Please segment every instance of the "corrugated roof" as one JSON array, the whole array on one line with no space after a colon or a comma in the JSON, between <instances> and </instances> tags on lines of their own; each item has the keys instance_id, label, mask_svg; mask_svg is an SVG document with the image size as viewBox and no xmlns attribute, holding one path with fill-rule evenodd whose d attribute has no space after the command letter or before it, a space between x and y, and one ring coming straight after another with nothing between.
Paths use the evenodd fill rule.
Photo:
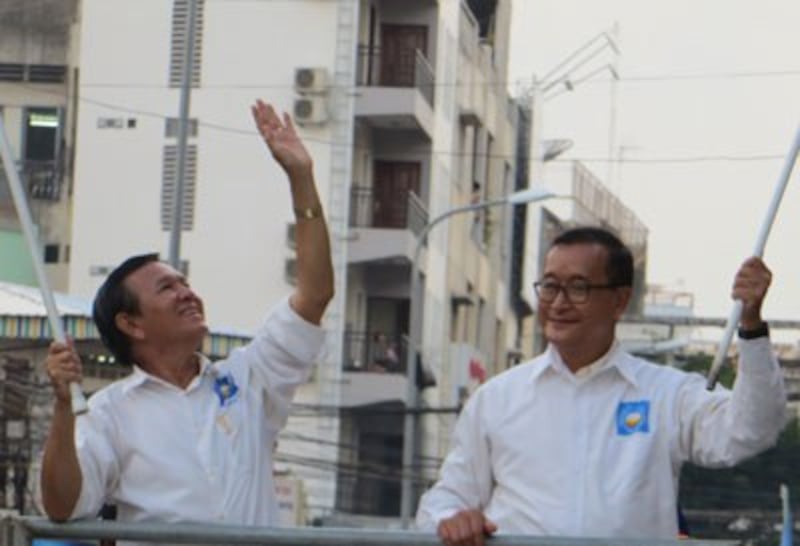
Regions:
<instances>
[{"instance_id":1,"label":"corrugated roof","mask_svg":"<svg viewBox=\"0 0 800 546\"><path fill-rule=\"evenodd\" d=\"M52 339L46 309L42 302L41 294L38 288L0 281L0 339ZM79 340L98 339L99 337L91 317L91 301L77 296L58 293L53 293L58 311L63 320L66 333L74 339ZM220 328L212 327L204 340L202 350L206 354L212 357L224 357L234 348L244 345L252 336L248 334L231 328Z\"/></svg>"},{"instance_id":2,"label":"corrugated roof","mask_svg":"<svg viewBox=\"0 0 800 546\"><path fill-rule=\"evenodd\" d=\"M0 282L0 316L31 317L47 317L47 312L42 300L39 288L4 282ZM54 298L60 315L64 317L68 316L91 317L91 302L76 296L54 293Z\"/></svg>"}]
</instances>

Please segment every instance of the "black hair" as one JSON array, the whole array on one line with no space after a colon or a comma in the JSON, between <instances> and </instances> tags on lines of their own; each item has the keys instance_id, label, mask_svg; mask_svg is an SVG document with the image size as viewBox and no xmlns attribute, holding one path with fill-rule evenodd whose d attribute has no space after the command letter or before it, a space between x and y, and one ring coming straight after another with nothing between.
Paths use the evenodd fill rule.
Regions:
<instances>
[{"instance_id":1,"label":"black hair","mask_svg":"<svg viewBox=\"0 0 800 546\"><path fill-rule=\"evenodd\" d=\"M109 349L119 363L124 364L131 364L132 357L130 339L116 326L116 317L119 312L132 313L139 313L139 303L135 295L124 286L125 279L132 273L145 265L159 260L159 254L151 253L129 257L112 271L97 291L93 306L93 319L104 345Z\"/></svg>"},{"instance_id":2,"label":"black hair","mask_svg":"<svg viewBox=\"0 0 800 546\"><path fill-rule=\"evenodd\" d=\"M598 244L607 250L607 256L606 271L608 283L615 286L632 287L634 276L633 258L630 250L616 235L602 228L585 226L569 229L563 232L554 239L552 246L580 244Z\"/></svg>"}]
</instances>

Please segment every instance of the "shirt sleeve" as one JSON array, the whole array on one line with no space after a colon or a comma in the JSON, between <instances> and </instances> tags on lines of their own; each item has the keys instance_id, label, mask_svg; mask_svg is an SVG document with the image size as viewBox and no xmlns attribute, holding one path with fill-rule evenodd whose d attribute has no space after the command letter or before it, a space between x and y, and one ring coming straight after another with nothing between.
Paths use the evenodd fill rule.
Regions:
<instances>
[{"instance_id":1,"label":"shirt sleeve","mask_svg":"<svg viewBox=\"0 0 800 546\"><path fill-rule=\"evenodd\" d=\"M706 391L704 377L695 375L683 383L680 389L677 406L680 424L679 447L681 458L703 466L712 467L731 466L774 445L785 422L786 396L782 373L772 350L769 338L765 337L751 340L738 340L740 359L733 390L718 389L712 392Z\"/></svg>"},{"instance_id":2,"label":"shirt sleeve","mask_svg":"<svg viewBox=\"0 0 800 546\"><path fill-rule=\"evenodd\" d=\"M291 307L288 296L270 311L252 342L245 347L244 353L250 372L253 386L266 390L267 417L270 423L277 429L281 428L287 420L291 401L298 386L309 379L313 364L324 342L324 330L300 317Z\"/></svg>"},{"instance_id":3,"label":"shirt sleeve","mask_svg":"<svg viewBox=\"0 0 800 546\"><path fill-rule=\"evenodd\" d=\"M90 399L89 412L77 418L75 430L75 439L77 454L81 472L81 491L70 519L95 518L119 477L119 466L113 444L115 432L108 413L102 404Z\"/></svg>"},{"instance_id":4,"label":"shirt sleeve","mask_svg":"<svg viewBox=\"0 0 800 546\"><path fill-rule=\"evenodd\" d=\"M476 509L484 509L490 500L493 481L491 467L489 440L482 422L480 407L480 390L467 403L458 419L453 435L451 449L442 466L439 479L435 485L421 497L415 523L419 529L428 531L436 529L441 520L450 517L461 510Z\"/></svg>"}]
</instances>

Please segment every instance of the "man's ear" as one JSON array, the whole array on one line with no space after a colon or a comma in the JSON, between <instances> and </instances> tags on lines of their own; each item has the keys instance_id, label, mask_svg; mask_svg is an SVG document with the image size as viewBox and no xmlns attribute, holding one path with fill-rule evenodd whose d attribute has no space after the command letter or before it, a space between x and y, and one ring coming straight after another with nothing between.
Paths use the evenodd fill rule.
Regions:
<instances>
[{"instance_id":1,"label":"man's ear","mask_svg":"<svg viewBox=\"0 0 800 546\"><path fill-rule=\"evenodd\" d=\"M617 301L616 303L614 315L616 320L619 320L625 312L630 301L632 294L632 287L624 286L626 287L618 287L616 290Z\"/></svg>"},{"instance_id":2,"label":"man's ear","mask_svg":"<svg viewBox=\"0 0 800 546\"><path fill-rule=\"evenodd\" d=\"M118 329L131 338L134 339L140 340L144 338L144 332L140 325L139 316L124 312L118 312L115 317L115 323Z\"/></svg>"}]
</instances>

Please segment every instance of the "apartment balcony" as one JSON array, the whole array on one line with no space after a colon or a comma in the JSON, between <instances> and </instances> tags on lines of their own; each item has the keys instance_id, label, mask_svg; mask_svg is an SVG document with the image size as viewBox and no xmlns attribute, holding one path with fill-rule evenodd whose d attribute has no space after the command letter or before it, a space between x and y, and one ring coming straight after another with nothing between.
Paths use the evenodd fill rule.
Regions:
<instances>
[{"instance_id":1,"label":"apartment balcony","mask_svg":"<svg viewBox=\"0 0 800 546\"><path fill-rule=\"evenodd\" d=\"M406 336L396 333L381 334L373 332L357 331L346 331L344 339L342 404L351 407L355 407L387 402L404 402L406 394L406 378L407 340Z\"/></svg>"},{"instance_id":2,"label":"apartment balcony","mask_svg":"<svg viewBox=\"0 0 800 546\"><path fill-rule=\"evenodd\" d=\"M374 332L356 331L349 331L345 333L344 348L345 353L343 363L345 372L359 372L385 374L405 374L406 370L407 348L407 336L397 333L383 334Z\"/></svg>"},{"instance_id":3,"label":"apartment balcony","mask_svg":"<svg viewBox=\"0 0 800 546\"><path fill-rule=\"evenodd\" d=\"M428 211L426 206L414 190L382 191L371 187L354 185L351 189L350 219L351 237L348 253L348 262L355 263L383 260L404 259L410 262L413 258L417 237L428 221Z\"/></svg>"},{"instance_id":4,"label":"apartment balcony","mask_svg":"<svg viewBox=\"0 0 800 546\"><path fill-rule=\"evenodd\" d=\"M356 116L363 118L373 127L395 129L415 129L424 132L429 139L433 137L435 76L433 68L421 50L397 48L383 51L378 47L360 46L358 52L357 80L358 92L355 105Z\"/></svg>"},{"instance_id":5,"label":"apartment balcony","mask_svg":"<svg viewBox=\"0 0 800 546\"><path fill-rule=\"evenodd\" d=\"M21 180L30 200L57 202L61 198L63 182L63 176L55 161L37 161L30 160L17 162L16 166ZM0 209L13 210L13 204L8 181L4 170L0 168Z\"/></svg>"},{"instance_id":6,"label":"apartment balcony","mask_svg":"<svg viewBox=\"0 0 800 546\"><path fill-rule=\"evenodd\" d=\"M21 177L26 187L31 199L46 201L59 201L61 196L63 177L56 161L27 160L22 162L20 167L21 173Z\"/></svg>"}]
</instances>

